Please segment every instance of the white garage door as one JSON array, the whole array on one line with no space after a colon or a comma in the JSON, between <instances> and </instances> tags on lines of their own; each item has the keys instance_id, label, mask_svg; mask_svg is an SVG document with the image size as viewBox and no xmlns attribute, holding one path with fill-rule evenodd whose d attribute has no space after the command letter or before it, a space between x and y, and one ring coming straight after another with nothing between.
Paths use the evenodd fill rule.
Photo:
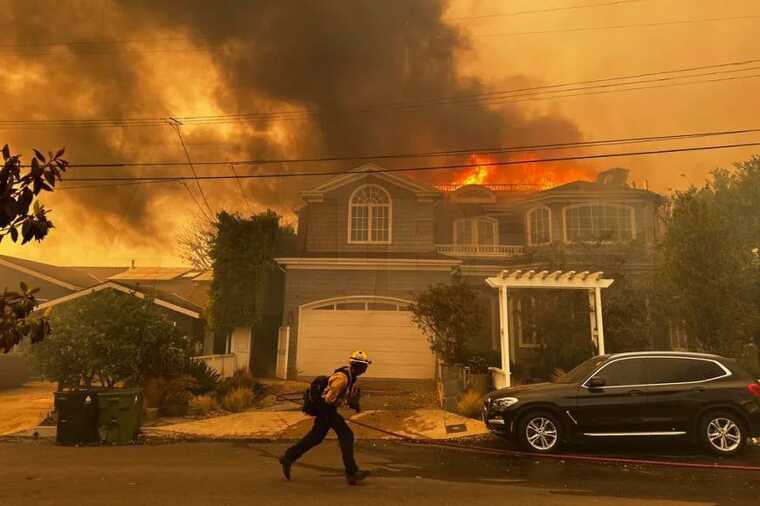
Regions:
<instances>
[{"instance_id":1,"label":"white garage door","mask_svg":"<svg viewBox=\"0 0 760 506\"><path fill-rule=\"evenodd\" d=\"M308 376L324 375L345 364L352 351L359 350L367 351L373 363L366 373L366 377L384 378L429 379L433 377L434 359L425 336L413 322L407 304L396 300L371 298L367 299L347 299L320 304L301 309L297 351L297 369L299 375Z\"/></svg>"}]
</instances>

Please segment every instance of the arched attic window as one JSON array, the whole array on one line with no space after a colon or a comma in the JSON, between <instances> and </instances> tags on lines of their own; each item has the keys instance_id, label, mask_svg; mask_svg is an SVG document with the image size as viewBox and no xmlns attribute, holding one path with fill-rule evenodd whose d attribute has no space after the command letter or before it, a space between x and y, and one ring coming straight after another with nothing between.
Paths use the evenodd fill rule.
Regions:
<instances>
[{"instance_id":1,"label":"arched attic window","mask_svg":"<svg viewBox=\"0 0 760 506\"><path fill-rule=\"evenodd\" d=\"M352 194L349 200L349 224L348 243L377 244L391 244L391 223L392 203L388 192L379 185L369 184L357 188Z\"/></svg>"}]
</instances>

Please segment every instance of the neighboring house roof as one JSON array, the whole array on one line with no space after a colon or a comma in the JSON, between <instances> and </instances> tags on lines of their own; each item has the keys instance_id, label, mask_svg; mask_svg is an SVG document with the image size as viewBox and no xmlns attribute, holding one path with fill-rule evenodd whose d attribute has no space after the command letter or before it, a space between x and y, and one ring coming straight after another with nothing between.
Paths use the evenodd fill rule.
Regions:
<instances>
[{"instance_id":1,"label":"neighboring house roof","mask_svg":"<svg viewBox=\"0 0 760 506\"><path fill-rule=\"evenodd\" d=\"M62 267L5 255L0 255L0 264L7 267L70 290L77 290L95 285L104 281L96 275L95 271L88 271L88 268ZM123 270L126 268L112 268Z\"/></svg>"},{"instance_id":2,"label":"neighboring house roof","mask_svg":"<svg viewBox=\"0 0 760 506\"><path fill-rule=\"evenodd\" d=\"M133 267L129 269L111 276L109 279L114 280L141 280L164 281L173 280L193 271L190 267Z\"/></svg>"},{"instance_id":3,"label":"neighboring house roof","mask_svg":"<svg viewBox=\"0 0 760 506\"><path fill-rule=\"evenodd\" d=\"M173 311L196 319L200 319L204 308L201 306L176 294L149 287L143 287L137 284L112 281L108 281L44 303L38 306L37 310L44 310L91 294L106 289L112 289L141 298L148 296L153 296L155 304Z\"/></svg>"},{"instance_id":4,"label":"neighboring house roof","mask_svg":"<svg viewBox=\"0 0 760 506\"><path fill-rule=\"evenodd\" d=\"M381 166L371 163L366 163L346 173L332 178L312 190L301 192L300 196L309 202L320 202L323 198L325 192L331 191L343 186L366 178L372 176L391 183L415 193L418 199L435 199L441 197L441 192L429 186L406 177L387 172L379 172L383 170Z\"/></svg>"}]
</instances>

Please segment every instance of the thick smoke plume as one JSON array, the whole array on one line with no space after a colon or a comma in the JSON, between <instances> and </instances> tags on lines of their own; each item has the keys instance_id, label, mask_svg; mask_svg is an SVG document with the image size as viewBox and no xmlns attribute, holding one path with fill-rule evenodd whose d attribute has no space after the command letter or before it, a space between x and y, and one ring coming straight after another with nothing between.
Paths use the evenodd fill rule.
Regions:
<instances>
[{"instance_id":1,"label":"thick smoke plume","mask_svg":"<svg viewBox=\"0 0 760 506\"><path fill-rule=\"evenodd\" d=\"M6 77L0 83L2 119L95 118L129 118L251 113L309 109L319 113L296 117L260 117L253 121L187 126L182 130L194 160L374 154L458 149L462 147L571 141L581 137L573 124L559 117L528 117L512 104L493 107L482 103L424 107L402 112L378 105L429 101L436 98L478 94L486 91L477 79L460 77L456 61L467 57L468 39L460 30L444 21L446 1L420 0L388 1L366 0L220 0L162 0L16 1L8 3L0 56ZM136 245L168 240L174 233L160 228L162 213L196 209L185 188L176 183L81 190L57 198L67 219L83 220L105 230L118 226ZM117 160L184 160L176 133L168 126L122 128L4 130L0 135L20 149L66 145L72 163ZM316 183L312 177L274 181L244 181L242 191L251 207L273 207L284 212L296 205L297 191ZM202 184L214 210L240 201L241 190L232 182ZM136 174L145 175L190 174L188 167L104 170L74 169L71 175ZM237 167L237 172L347 169L355 163L342 162L320 165ZM429 173L427 180L449 181L452 175ZM394 166L434 161L419 159L387 163ZM228 167L198 169L204 173L229 172ZM189 185L199 200L198 187Z\"/></svg>"}]
</instances>

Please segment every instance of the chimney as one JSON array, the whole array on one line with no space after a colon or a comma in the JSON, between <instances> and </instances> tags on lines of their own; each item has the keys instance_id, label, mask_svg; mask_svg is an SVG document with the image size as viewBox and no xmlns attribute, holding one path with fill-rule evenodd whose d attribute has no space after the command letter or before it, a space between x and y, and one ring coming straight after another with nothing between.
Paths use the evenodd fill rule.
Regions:
<instances>
[{"instance_id":1,"label":"chimney","mask_svg":"<svg viewBox=\"0 0 760 506\"><path fill-rule=\"evenodd\" d=\"M134 269L135 267L135 261L133 258L131 261L131 265L130 269Z\"/></svg>"},{"instance_id":2,"label":"chimney","mask_svg":"<svg viewBox=\"0 0 760 506\"><path fill-rule=\"evenodd\" d=\"M620 168L612 168L601 172L597 176L597 183L609 186L618 187L626 187L629 172L628 169Z\"/></svg>"}]
</instances>

